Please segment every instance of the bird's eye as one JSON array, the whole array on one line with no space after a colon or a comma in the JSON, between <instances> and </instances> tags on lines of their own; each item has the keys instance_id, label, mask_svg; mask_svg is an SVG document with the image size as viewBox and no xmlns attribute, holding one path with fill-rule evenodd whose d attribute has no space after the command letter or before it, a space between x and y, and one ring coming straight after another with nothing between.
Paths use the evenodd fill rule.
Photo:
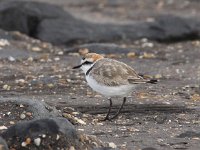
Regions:
<instances>
[{"instance_id":1,"label":"bird's eye","mask_svg":"<svg viewBox=\"0 0 200 150\"><path fill-rule=\"evenodd\" d=\"M87 61L86 61L82 64L93 64L93 62Z\"/></svg>"},{"instance_id":2,"label":"bird's eye","mask_svg":"<svg viewBox=\"0 0 200 150\"><path fill-rule=\"evenodd\" d=\"M82 60L85 60L85 57L82 57Z\"/></svg>"}]
</instances>

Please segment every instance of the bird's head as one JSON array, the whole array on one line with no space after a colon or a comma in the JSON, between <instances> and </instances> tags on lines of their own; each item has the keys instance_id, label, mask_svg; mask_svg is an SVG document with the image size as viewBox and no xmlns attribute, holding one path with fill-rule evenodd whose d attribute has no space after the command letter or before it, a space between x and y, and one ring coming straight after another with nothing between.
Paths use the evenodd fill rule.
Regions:
<instances>
[{"instance_id":1,"label":"bird's head","mask_svg":"<svg viewBox=\"0 0 200 150\"><path fill-rule=\"evenodd\" d=\"M73 69L81 68L84 72L85 74L88 70L89 69L99 60L104 58L102 55L94 53L88 53L82 57L81 64L77 66L73 67Z\"/></svg>"}]
</instances>

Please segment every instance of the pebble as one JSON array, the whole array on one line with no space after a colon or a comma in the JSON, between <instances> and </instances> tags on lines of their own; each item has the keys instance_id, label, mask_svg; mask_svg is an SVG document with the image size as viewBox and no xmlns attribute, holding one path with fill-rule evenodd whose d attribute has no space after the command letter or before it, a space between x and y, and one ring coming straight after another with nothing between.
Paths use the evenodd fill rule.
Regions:
<instances>
[{"instance_id":1,"label":"pebble","mask_svg":"<svg viewBox=\"0 0 200 150\"><path fill-rule=\"evenodd\" d=\"M42 49L38 47L34 47L33 46L32 51L36 52L40 52L41 50Z\"/></svg>"},{"instance_id":2,"label":"pebble","mask_svg":"<svg viewBox=\"0 0 200 150\"><path fill-rule=\"evenodd\" d=\"M128 131L133 132L139 132L140 130L133 127L131 127L127 129Z\"/></svg>"},{"instance_id":3,"label":"pebble","mask_svg":"<svg viewBox=\"0 0 200 150\"><path fill-rule=\"evenodd\" d=\"M200 95L195 93L195 94L192 95L191 98L193 101L200 101Z\"/></svg>"},{"instance_id":4,"label":"pebble","mask_svg":"<svg viewBox=\"0 0 200 150\"><path fill-rule=\"evenodd\" d=\"M34 58L33 60L33 57L29 57L27 60L27 61L32 62L33 62Z\"/></svg>"},{"instance_id":5,"label":"pebble","mask_svg":"<svg viewBox=\"0 0 200 150\"><path fill-rule=\"evenodd\" d=\"M21 103L19 107L22 108L25 106L22 104Z\"/></svg>"},{"instance_id":6,"label":"pebble","mask_svg":"<svg viewBox=\"0 0 200 150\"><path fill-rule=\"evenodd\" d=\"M34 143L36 146L40 146L41 142L41 138L36 138L35 140L34 138Z\"/></svg>"},{"instance_id":7,"label":"pebble","mask_svg":"<svg viewBox=\"0 0 200 150\"><path fill-rule=\"evenodd\" d=\"M67 82L72 82L72 80L70 79L66 79Z\"/></svg>"},{"instance_id":8,"label":"pebble","mask_svg":"<svg viewBox=\"0 0 200 150\"><path fill-rule=\"evenodd\" d=\"M80 113L78 112L72 112L72 115L78 115Z\"/></svg>"},{"instance_id":9,"label":"pebble","mask_svg":"<svg viewBox=\"0 0 200 150\"><path fill-rule=\"evenodd\" d=\"M96 142L92 142L93 145L95 145L95 147L98 147L98 144Z\"/></svg>"},{"instance_id":10,"label":"pebble","mask_svg":"<svg viewBox=\"0 0 200 150\"><path fill-rule=\"evenodd\" d=\"M3 84L3 89L6 90L10 90L11 87L9 85L5 84L4 86Z\"/></svg>"},{"instance_id":11,"label":"pebble","mask_svg":"<svg viewBox=\"0 0 200 150\"><path fill-rule=\"evenodd\" d=\"M80 56L79 53L68 53L69 56Z\"/></svg>"},{"instance_id":12,"label":"pebble","mask_svg":"<svg viewBox=\"0 0 200 150\"><path fill-rule=\"evenodd\" d=\"M58 54L59 55L63 55L65 53L63 51L59 51Z\"/></svg>"},{"instance_id":13,"label":"pebble","mask_svg":"<svg viewBox=\"0 0 200 150\"><path fill-rule=\"evenodd\" d=\"M16 123L13 121L8 122L12 125L14 125Z\"/></svg>"},{"instance_id":14,"label":"pebble","mask_svg":"<svg viewBox=\"0 0 200 150\"><path fill-rule=\"evenodd\" d=\"M11 113L12 112L9 112L5 113L9 116Z\"/></svg>"},{"instance_id":15,"label":"pebble","mask_svg":"<svg viewBox=\"0 0 200 150\"><path fill-rule=\"evenodd\" d=\"M14 83L25 83L25 80L23 79L19 79L14 81L16 82Z\"/></svg>"},{"instance_id":16,"label":"pebble","mask_svg":"<svg viewBox=\"0 0 200 150\"><path fill-rule=\"evenodd\" d=\"M27 145L31 143L31 138L27 138L25 142L26 142Z\"/></svg>"},{"instance_id":17,"label":"pebble","mask_svg":"<svg viewBox=\"0 0 200 150\"><path fill-rule=\"evenodd\" d=\"M111 142L107 144L109 145L108 146L112 148L117 148L116 144L112 142Z\"/></svg>"},{"instance_id":18,"label":"pebble","mask_svg":"<svg viewBox=\"0 0 200 150\"><path fill-rule=\"evenodd\" d=\"M45 138L47 136L44 134L42 134L42 138Z\"/></svg>"},{"instance_id":19,"label":"pebble","mask_svg":"<svg viewBox=\"0 0 200 150\"><path fill-rule=\"evenodd\" d=\"M56 140L59 140L60 137L57 133Z\"/></svg>"},{"instance_id":20,"label":"pebble","mask_svg":"<svg viewBox=\"0 0 200 150\"><path fill-rule=\"evenodd\" d=\"M50 83L46 85L50 88L53 88L54 86L54 84Z\"/></svg>"},{"instance_id":21,"label":"pebble","mask_svg":"<svg viewBox=\"0 0 200 150\"><path fill-rule=\"evenodd\" d=\"M156 57L153 53L149 53L143 52L145 53L138 58L155 58Z\"/></svg>"},{"instance_id":22,"label":"pebble","mask_svg":"<svg viewBox=\"0 0 200 150\"><path fill-rule=\"evenodd\" d=\"M146 43L144 42L148 42L148 39L147 38L143 38L142 37L141 42Z\"/></svg>"},{"instance_id":23,"label":"pebble","mask_svg":"<svg viewBox=\"0 0 200 150\"><path fill-rule=\"evenodd\" d=\"M86 122L81 119L80 119L76 117L74 117L74 121L75 119L79 124L84 125L86 125Z\"/></svg>"},{"instance_id":24,"label":"pebble","mask_svg":"<svg viewBox=\"0 0 200 150\"><path fill-rule=\"evenodd\" d=\"M22 113L20 116L20 119L25 119L26 117L26 115Z\"/></svg>"},{"instance_id":25,"label":"pebble","mask_svg":"<svg viewBox=\"0 0 200 150\"><path fill-rule=\"evenodd\" d=\"M127 55L128 58L132 58L136 57L136 56L135 52L129 52Z\"/></svg>"},{"instance_id":26,"label":"pebble","mask_svg":"<svg viewBox=\"0 0 200 150\"><path fill-rule=\"evenodd\" d=\"M154 47L154 44L149 42L145 43L143 43L142 46L143 48L147 47L151 48Z\"/></svg>"},{"instance_id":27,"label":"pebble","mask_svg":"<svg viewBox=\"0 0 200 150\"><path fill-rule=\"evenodd\" d=\"M93 97L97 98L101 98L103 96L98 94L97 94Z\"/></svg>"},{"instance_id":28,"label":"pebble","mask_svg":"<svg viewBox=\"0 0 200 150\"><path fill-rule=\"evenodd\" d=\"M84 131L84 129L78 129L78 131Z\"/></svg>"},{"instance_id":29,"label":"pebble","mask_svg":"<svg viewBox=\"0 0 200 150\"><path fill-rule=\"evenodd\" d=\"M22 142L21 145L22 147L26 147L27 145L27 143L26 142Z\"/></svg>"},{"instance_id":30,"label":"pebble","mask_svg":"<svg viewBox=\"0 0 200 150\"><path fill-rule=\"evenodd\" d=\"M10 45L9 41L5 39L0 39L0 46L5 46Z\"/></svg>"},{"instance_id":31,"label":"pebble","mask_svg":"<svg viewBox=\"0 0 200 150\"><path fill-rule=\"evenodd\" d=\"M4 126L0 126L0 130L4 130L8 128L7 127L3 125Z\"/></svg>"},{"instance_id":32,"label":"pebble","mask_svg":"<svg viewBox=\"0 0 200 150\"><path fill-rule=\"evenodd\" d=\"M59 61L61 59L59 57L55 57L54 59L55 61Z\"/></svg>"},{"instance_id":33,"label":"pebble","mask_svg":"<svg viewBox=\"0 0 200 150\"><path fill-rule=\"evenodd\" d=\"M198 137L193 137L192 140L200 140L200 138Z\"/></svg>"},{"instance_id":34,"label":"pebble","mask_svg":"<svg viewBox=\"0 0 200 150\"><path fill-rule=\"evenodd\" d=\"M16 60L14 57L10 56L9 55L8 60L12 62Z\"/></svg>"},{"instance_id":35,"label":"pebble","mask_svg":"<svg viewBox=\"0 0 200 150\"><path fill-rule=\"evenodd\" d=\"M27 112L26 115L28 116L32 116L32 113L31 112Z\"/></svg>"},{"instance_id":36,"label":"pebble","mask_svg":"<svg viewBox=\"0 0 200 150\"><path fill-rule=\"evenodd\" d=\"M155 78L158 79L162 78L162 75L161 74L157 74L156 73Z\"/></svg>"},{"instance_id":37,"label":"pebble","mask_svg":"<svg viewBox=\"0 0 200 150\"><path fill-rule=\"evenodd\" d=\"M75 150L74 146L72 146L68 149L71 150Z\"/></svg>"}]
</instances>

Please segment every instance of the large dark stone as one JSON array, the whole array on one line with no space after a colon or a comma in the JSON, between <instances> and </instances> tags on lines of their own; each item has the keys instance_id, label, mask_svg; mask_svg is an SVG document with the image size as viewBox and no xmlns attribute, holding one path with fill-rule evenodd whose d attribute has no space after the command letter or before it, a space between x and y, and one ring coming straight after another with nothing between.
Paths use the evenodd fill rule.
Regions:
<instances>
[{"instance_id":1,"label":"large dark stone","mask_svg":"<svg viewBox=\"0 0 200 150\"><path fill-rule=\"evenodd\" d=\"M1 136L0 138L0 150L8 150L8 147L6 142Z\"/></svg>"},{"instance_id":2,"label":"large dark stone","mask_svg":"<svg viewBox=\"0 0 200 150\"><path fill-rule=\"evenodd\" d=\"M107 54L120 53L127 53L133 50L130 48L125 48L121 47L118 45L110 43L92 43L90 44L85 44L81 45L71 48L65 49L65 53L73 52L77 52L81 49L87 48L87 50L88 48L90 52L101 53Z\"/></svg>"},{"instance_id":3,"label":"large dark stone","mask_svg":"<svg viewBox=\"0 0 200 150\"><path fill-rule=\"evenodd\" d=\"M37 28L38 24L45 19L54 19L59 17L63 17L63 15L69 18L69 20L71 16L66 13L61 9L60 8L55 6L42 3L32 2L9 1L8 1L1 1L0 6L0 27L6 30L17 30L23 33L25 33L29 35L34 37L37 33Z\"/></svg>"},{"instance_id":4,"label":"large dark stone","mask_svg":"<svg viewBox=\"0 0 200 150\"><path fill-rule=\"evenodd\" d=\"M149 40L150 39L163 42L173 42L185 40L191 40L195 39L200 38L200 22L192 18L183 18L175 16L169 15L163 15L155 18L155 22L151 23L148 24L147 33L146 31L145 38L146 36Z\"/></svg>"},{"instance_id":5,"label":"large dark stone","mask_svg":"<svg viewBox=\"0 0 200 150\"><path fill-rule=\"evenodd\" d=\"M59 117L53 118L47 118L21 122L14 125L9 128L4 132L1 135L7 143L7 144L10 149L14 148L15 149L27 149L36 150L41 149L39 150L54 149L68 149L72 146L76 149L86 149L91 150L97 147L102 147L103 145L97 139L91 138L77 132L74 127L67 119ZM41 141L36 143L35 141L36 139ZM97 145L93 144L94 141ZM29 139L29 142L27 142L27 139Z\"/></svg>"},{"instance_id":6,"label":"large dark stone","mask_svg":"<svg viewBox=\"0 0 200 150\"><path fill-rule=\"evenodd\" d=\"M192 131L187 131L183 133L182 133L176 137L180 138L187 138L200 137L200 133L199 133Z\"/></svg>"},{"instance_id":7,"label":"large dark stone","mask_svg":"<svg viewBox=\"0 0 200 150\"><path fill-rule=\"evenodd\" d=\"M57 134L60 132L67 135L72 138L73 138L77 137L75 129L73 126L67 119L63 118L52 118L50 119L41 119L30 121L28 121L22 122L10 127L10 128L3 133L2 132L2 137L5 139L12 138L12 140L15 140L16 137L23 139L27 137L34 138L38 137L39 135L46 134Z\"/></svg>"},{"instance_id":8,"label":"large dark stone","mask_svg":"<svg viewBox=\"0 0 200 150\"><path fill-rule=\"evenodd\" d=\"M10 128L5 131L1 136L6 140L9 147L10 148L14 148L19 149L23 148L20 143L24 142L27 138L30 138L32 142L28 145L26 147L30 149L38 149L38 147L34 144L33 140L37 138L41 138L41 146L40 144L39 149L45 149L49 149L49 147L53 148L61 148L73 146L78 147L80 146L80 143L77 131L75 129L71 123L66 119L62 118L53 118L49 119L42 119L22 122L10 127ZM58 135L61 138L57 139ZM43 136L41 135L45 135L45 137Z\"/></svg>"},{"instance_id":9,"label":"large dark stone","mask_svg":"<svg viewBox=\"0 0 200 150\"><path fill-rule=\"evenodd\" d=\"M50 106L43 102L36 100L31 99L29 100L30 99L10 98L0 98L0 104L3 103L11 103L21 105L19 104L27 105L27 109L33 113L33 117L34 119L38 119L48 117L52 117L59 116L59 112L54 108Z\"/></svg>"},{"instance_id":10,"label":"large dark stone","mask_svg":"<svg viewBox=\"0 0 200 150\"><path fill-rule=\"evenodd\" d=\"M78 43L95 42L106 42L121 41L121 40L129 42L133 40L137 40L143 38L147 38L151 40L154 40L162 42L174 42L183 40L187 40L196 39L200 37L200 26L199 28L200 23L192 19L187 19L168 15L160 16L155 19L155 21L150 23L146 22L119 26L117 25L108 25L106 24L102 25L89 23L79 20L69 20L61 18L54 20L47 19L41 23L38 27L38 33L37 38L42 40L51 42L55 44L69 45Z\"/></svg>"},{"instance_id":11,"label":"large dark stone","mask_svg":"<svg viewBox=\"0 0 200 150\"><path fill-rule=\"evenodd\" d=\"M153 40L164 42L172 42L176 41L196 39L200 38L200 22L195 19L187 19L169 15L159 16L152 22L143 22L132 24L125 25L99 24L90 23L82 20L77 19L59 7L48 4L35 2L15 1L0 1L0 28L7 30L17 30L21 32L33 37L56 44L67 45L67 46L79 43L94 42L106 42L121 41L121 40L129 42L142 38L147 38Z\"/></svg>"}]
</instances>

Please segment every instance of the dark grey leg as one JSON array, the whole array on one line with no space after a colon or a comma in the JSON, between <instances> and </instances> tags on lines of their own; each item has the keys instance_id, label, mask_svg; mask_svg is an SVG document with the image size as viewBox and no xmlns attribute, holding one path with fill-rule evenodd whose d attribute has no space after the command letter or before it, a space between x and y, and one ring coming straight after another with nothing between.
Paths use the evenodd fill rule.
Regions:
<instances>
[{"instance_id":1,"label":"dark grey leg","mask_svg":"<svg viewBox=\"0 0 200 150\"><path fill-rule=\"evenodd\" d=\"M106 116L102 121L110 120L109 117L110 111L111 113L112 106L112 102L111 98L109 98L110 104L108 112Z\"/></svg>"},{"instance_id":2,"label":"dark grey leg","mask_svg":"<svg viewBox=\"0 0 200 150\"><path fill-rule=\"evenodd\" d=\"M114 119L117 117L118 117L118 116L120 113L126 101L126 97L124 97L123 100L123 102L119 110L118 111L114 116L109 119L109 120Z\"/></svg>"}]
</instances>

